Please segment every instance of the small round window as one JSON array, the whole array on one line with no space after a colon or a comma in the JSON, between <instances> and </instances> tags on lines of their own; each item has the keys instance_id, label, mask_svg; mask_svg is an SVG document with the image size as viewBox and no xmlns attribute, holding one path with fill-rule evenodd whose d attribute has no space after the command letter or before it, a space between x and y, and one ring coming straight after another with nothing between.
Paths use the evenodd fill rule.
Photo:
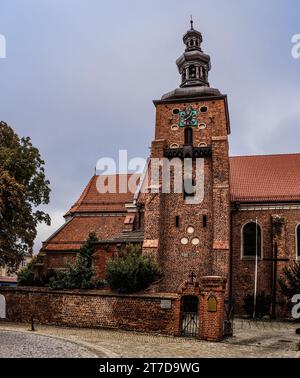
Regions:
<instances>
[{"instance_id":1,"label":"small round window","mask_svg":"<svg viewBox=\"0 0 300 378\"><path fill-rule=\"evenodd\" d=\"M180 110L176 108L177 109L173 109L173 115L178 115L180 112Z\"/></svg>"},{"instance_id":2,"label":"small round window","mask_svg":"<svg viewBox=\"0 0 300 378\"><path fill-rule=\"evenodd\" d=\"M206 129L206 127L207 127L205 123L203 123L203 122L199 124L198 128L201 130Z\"/></svg>"},{"instance_id":3,"label":"small round window","mask_svg":"<svg viewBox=\"0 0 300 378\"><path fill-rule=\"evenodd\" d=\"M179 126L175 124L171 126L171 130L174 131L178 131L179 130Z\"/></svg>"},{"instance_id":4,"label":"small round window","mask_svg":"<svg viewBox=\"0 0 300 378\"><path fill-rule=\"evenodd\" d=\"M207 113L208 111L208 107L207 106L203 106L200 108L200 112L203 113Z\"/></svg>"},{"instance_id":5,"label":"small round window","mask_svg":"<svg viewBox=\"0 0 300 378\"><path fill-rule=\"evenodd\" d=\"M194 227L190 226L189 226L187 230L188 234L193 234L195 231Z\"/></svg>"},{"instance_id":6,"label":"small round window","mask_svg":"<svg viewBox=\"0 0 300 378\"><path fill-rule=\"evenodd\" d=\"M187 245L189 241L188 240L187 238L182 238L181 241L182 246L183 245Z\"/></svg>"},{"instance_id":7,"label":"small round window","mask_svg":"<svg viewBox=\"0 0 300 378\"><path fill-rule=\"evenodd\" d=\"M200 242L199 238L193 238L192 240L192 244L193 246L197 246L201 243Z\"/></svg>"},{"instance_id":8,"label":"small round window","mask_svg":"<svg viewBox=\"0 0 300 378\"><path fill-rule=\"evenodd\" d=\"M173 149L178 149L179 147L179 145L177 144L171 144L170 148Z\"/></svg>"}]
</instances>

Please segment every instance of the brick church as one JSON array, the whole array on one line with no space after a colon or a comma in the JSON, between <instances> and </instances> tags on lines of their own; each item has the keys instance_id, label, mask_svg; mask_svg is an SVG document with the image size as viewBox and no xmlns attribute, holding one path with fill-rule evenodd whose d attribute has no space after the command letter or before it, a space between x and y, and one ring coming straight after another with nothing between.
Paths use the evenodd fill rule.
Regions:
<instances>
[{"instance_id":1,"label":"brick church","mask_svg":"<svg viewBox=\"0 0 300 378\"><path fill-rule=\"evenodd\" d=\"M154 257L163 269L164 277L154 288L160 293L176 293L191 277L199 282L203 276L219 276L227 279L226 297L235 301L236 313L242 313L244 296L254 292L255 276L257 276L257 292L272 295L273 300L272 311L274 316L280 312L280 293L277 280L283 268L300 258L300 154L229 157L228 137L231 132L227 96L209 86L208 77L211 66L210 56L202 52L202 35L192 27L184 36L185 53L176 61L182 81L180 87L162 96L160 100L154 101L156 112L155 136L152 145L150 159L175 159L182 161L188 158L192 163L192 175L181 180L194 183L196 175L196 159L202 161L204 192L200 203L189 203L188 199L196 194L190 191L164 193L159 184L156 192L139 191L141 184L151 186L144 176L132 175L124 176L120 175L110 176L107 180L115 182L116 193L99 193L97 184L99 176L92 177L78 200L65 215L65 224L43 243L39 258L44 270L64 267L67 262L73 259L90 232L95 231L99 239L94 256L94 264L99 278L105 278L105 263L107 259L117 255L122 248L129 244L141 244L143 253ZM135 182L137 190L118 190L124 180Z\"/></svg>"}]
</instances>

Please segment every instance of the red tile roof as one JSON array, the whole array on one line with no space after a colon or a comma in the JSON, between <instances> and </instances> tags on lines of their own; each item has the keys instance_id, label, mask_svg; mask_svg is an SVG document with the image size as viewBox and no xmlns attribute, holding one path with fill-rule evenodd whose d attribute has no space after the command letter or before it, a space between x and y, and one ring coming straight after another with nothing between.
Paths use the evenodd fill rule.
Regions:
<instances>
[{"instance_id":1,"label":"red tile roof","mask_svg":"<svg viewBox=\"0 0 300 378\"><path fill-rule=\"evenodd\" d=\"M15 277L6 277L0 276L0 282L3 283L17 283L17 278Z\"/></svg>"},{"instance_id":2,"label":"red tile roof","mask_svg":"<svg viewBox=\"0 0 300 378\"><path fill-rule=\"evenodd\" d=\"M245 202L255 202L300 201L300 154L290 154L286 155L268 155L254 156L230 157L230 167L231 197L232 201Z\"/></svg>"},{"instance_id":3,"label":"red tile roof","mask_svg":"<svg viewBox=\"0 0 300 378\"><path fill-rule=\"evenodd\" d=\"M99 193L99 188L101 185L101 176L93 176L77 202L73 205L66 215L75 213L104 212L112 212L125 211L125 204L133 201L134 194L128 188L128 182L136 182L141 176L136 174L134 175L125 175L107 176L107 180L104 183L105 187L108 183L108 180L113 180L110 182L117 184L112 188L114 192L110 193ZM121 192L122 187L126 187Z\"/></svg>"},{"instance_id":4,"label":"red tile roof","mask_svg":"<svg viewBox=\"0 0 300 378\"><path fill-rule=\"evenodd\" d=\"M133 201L134 194L129 191L118 193L121 180L125 175L118 175L109 177L116 178L116 193L100 194L97 189L98 176L93 177L78 200L66 215L76 215L43 244L43 250L50 251L71 251L78 250L91 231L95 231L100 240L110 239L115 237L123 231L124 223L127 214L125 204ZM268 202L291 201L300 201L300 154L291 154L289 155L247 156L230 158L231 201L239 202ZM133 181L138 179L140 175L129 175L127 179ZM104 214L108 216L99 216Z\"/></svg>"},{"instance_id":5,"label":"red tile roof","mask_svg":"<svg viewBox=\"0 0 300 378\"><path fill-rule=\"evenodd\" d=\"M76 216L64 225L44 243L42 250L47 251L71 251L78 250L86 239L87 239L90 232L95 232L97 236L100 240L110 238L118 234L123 230L123 226L126 214L123 216Z\"/></svg>"}]
</instances>

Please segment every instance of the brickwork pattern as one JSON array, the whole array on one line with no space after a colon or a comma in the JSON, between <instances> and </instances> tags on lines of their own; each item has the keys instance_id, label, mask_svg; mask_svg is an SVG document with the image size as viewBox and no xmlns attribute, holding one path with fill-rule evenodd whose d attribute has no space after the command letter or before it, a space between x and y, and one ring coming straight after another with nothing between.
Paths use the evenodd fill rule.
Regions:
<instances>
[{"instance_id":1,"label":"brickwork pattern","mask_svg":"<svg viewBox=\"0 0 300 378\"><path fill-rule=\"evenodd\" d=\"M144 253L155 255L162 266L164 273L164 278L160 287L161 292L177 292L179 286L188 279L190 273L194 271L198 278L208 275L221 275L229 279L230 216L230 196L228 142L227 136L228 128L224 99L213 99L203 101L191 100L187 103L161 104L156 105L157 114L156 123L155 140L152 145L151 158L162 158L164 154L164 147L169 147L173 144L184 145L184 128L175 129L171 126L178 125L178 115L173 115L173 109L182 109L188 105L198 109L205 105L208 109L207 113L199 113L199 124L204 123L206 128L193 128L193 146L197 147L202 143L212 148L213 156L204 158L204 199L202 203L191 205L186 204L183 194L177 194L171 191L171 194L150 194L144 196L145 212L145 239L158 240L158 247L154 249L144 248ZM193 235L188 235L187 230L190 225L194 230ZM199 245L195 245L191 242L194 237L200 240ZM203 226L203 215L207 216L207 226ZM180 242L184 238L188 238L189 242L185 245ZM175 226L176 217L179 217L179 227Z\"/></svg>"},{"instance_id":2,"label":"brickwork pattern","mask_svg":"<svg viewBox=\"0 0 300 378\"><path fill-rule=\"evenodd\" d=\"M299 223L300 219L300 210L271 210L265 210L239 211L233 214L233 291L236 304L235 309L237 314L244 314L243 303L244 297L248 294L252 295L254 290L255 259L242 258L242 229L245 224L249 222L255 222L257 217L258 222L262 229L263 247L263 258L273 258L273 249L275 239L278 244L278 258L289 258L290 262L282 262L278 263L278 277L282 274L283 268L296 260L296 227ZM273 266L272 262L259 260L258 267L258 292L264 292L271 295L272 279L272 272ZM278 216L283 219L284 223L282 232L277 236L273 235L273 224L272 220L274 216ZM280 288L277 287L278 297L279 302L285 300L280 294ZM280 311L284 313L286 309L284 308Z\"/></svg>"},{"instance_id":3,"label":"brickwork pattern","mask_svg":"<svg viewBox=\"0 0 300 378\"><path fill-rule=\"evenodd\" d=\"M210 341L218 341L222 339L223 310L225 288L224 279L217 277L207 277L202 280L203 285L186 283L181 288L179 294L156 294L120 295L101 291L52 291L48 289L34 288L0 288L0 293L5 296L7 309L6 320L13 322L30 322L32 317L36 323L47 325L54 325L93 328L121 329L144 332L151 332L176 336L180 336L181 330L181 308L182 298L187 295L197 296L199 300L199 321L202 325L199 329L199 338ZM219 302L217 310L212 318L208 313L207 293L215 295ZM164 306L165 302L171 305Z\"/></svg>"}]
</instances>

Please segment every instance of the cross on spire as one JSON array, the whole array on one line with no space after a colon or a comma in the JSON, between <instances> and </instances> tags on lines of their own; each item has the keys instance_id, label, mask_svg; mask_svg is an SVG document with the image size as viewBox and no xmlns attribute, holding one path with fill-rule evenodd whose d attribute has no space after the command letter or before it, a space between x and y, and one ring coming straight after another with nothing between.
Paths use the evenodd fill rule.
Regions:
<instances>
[{"instance_id":1,"label":"cross on spire","mask_svg":"<svg viewBox=\"0 0 300 378\"><path fill-rule=\"evenodd\" d=\"M194 20L193 22L193 17L191 14L191 22L190 20L191 26L191 30L194 30L193 26Z\"/></svg>"}]
</instances>

